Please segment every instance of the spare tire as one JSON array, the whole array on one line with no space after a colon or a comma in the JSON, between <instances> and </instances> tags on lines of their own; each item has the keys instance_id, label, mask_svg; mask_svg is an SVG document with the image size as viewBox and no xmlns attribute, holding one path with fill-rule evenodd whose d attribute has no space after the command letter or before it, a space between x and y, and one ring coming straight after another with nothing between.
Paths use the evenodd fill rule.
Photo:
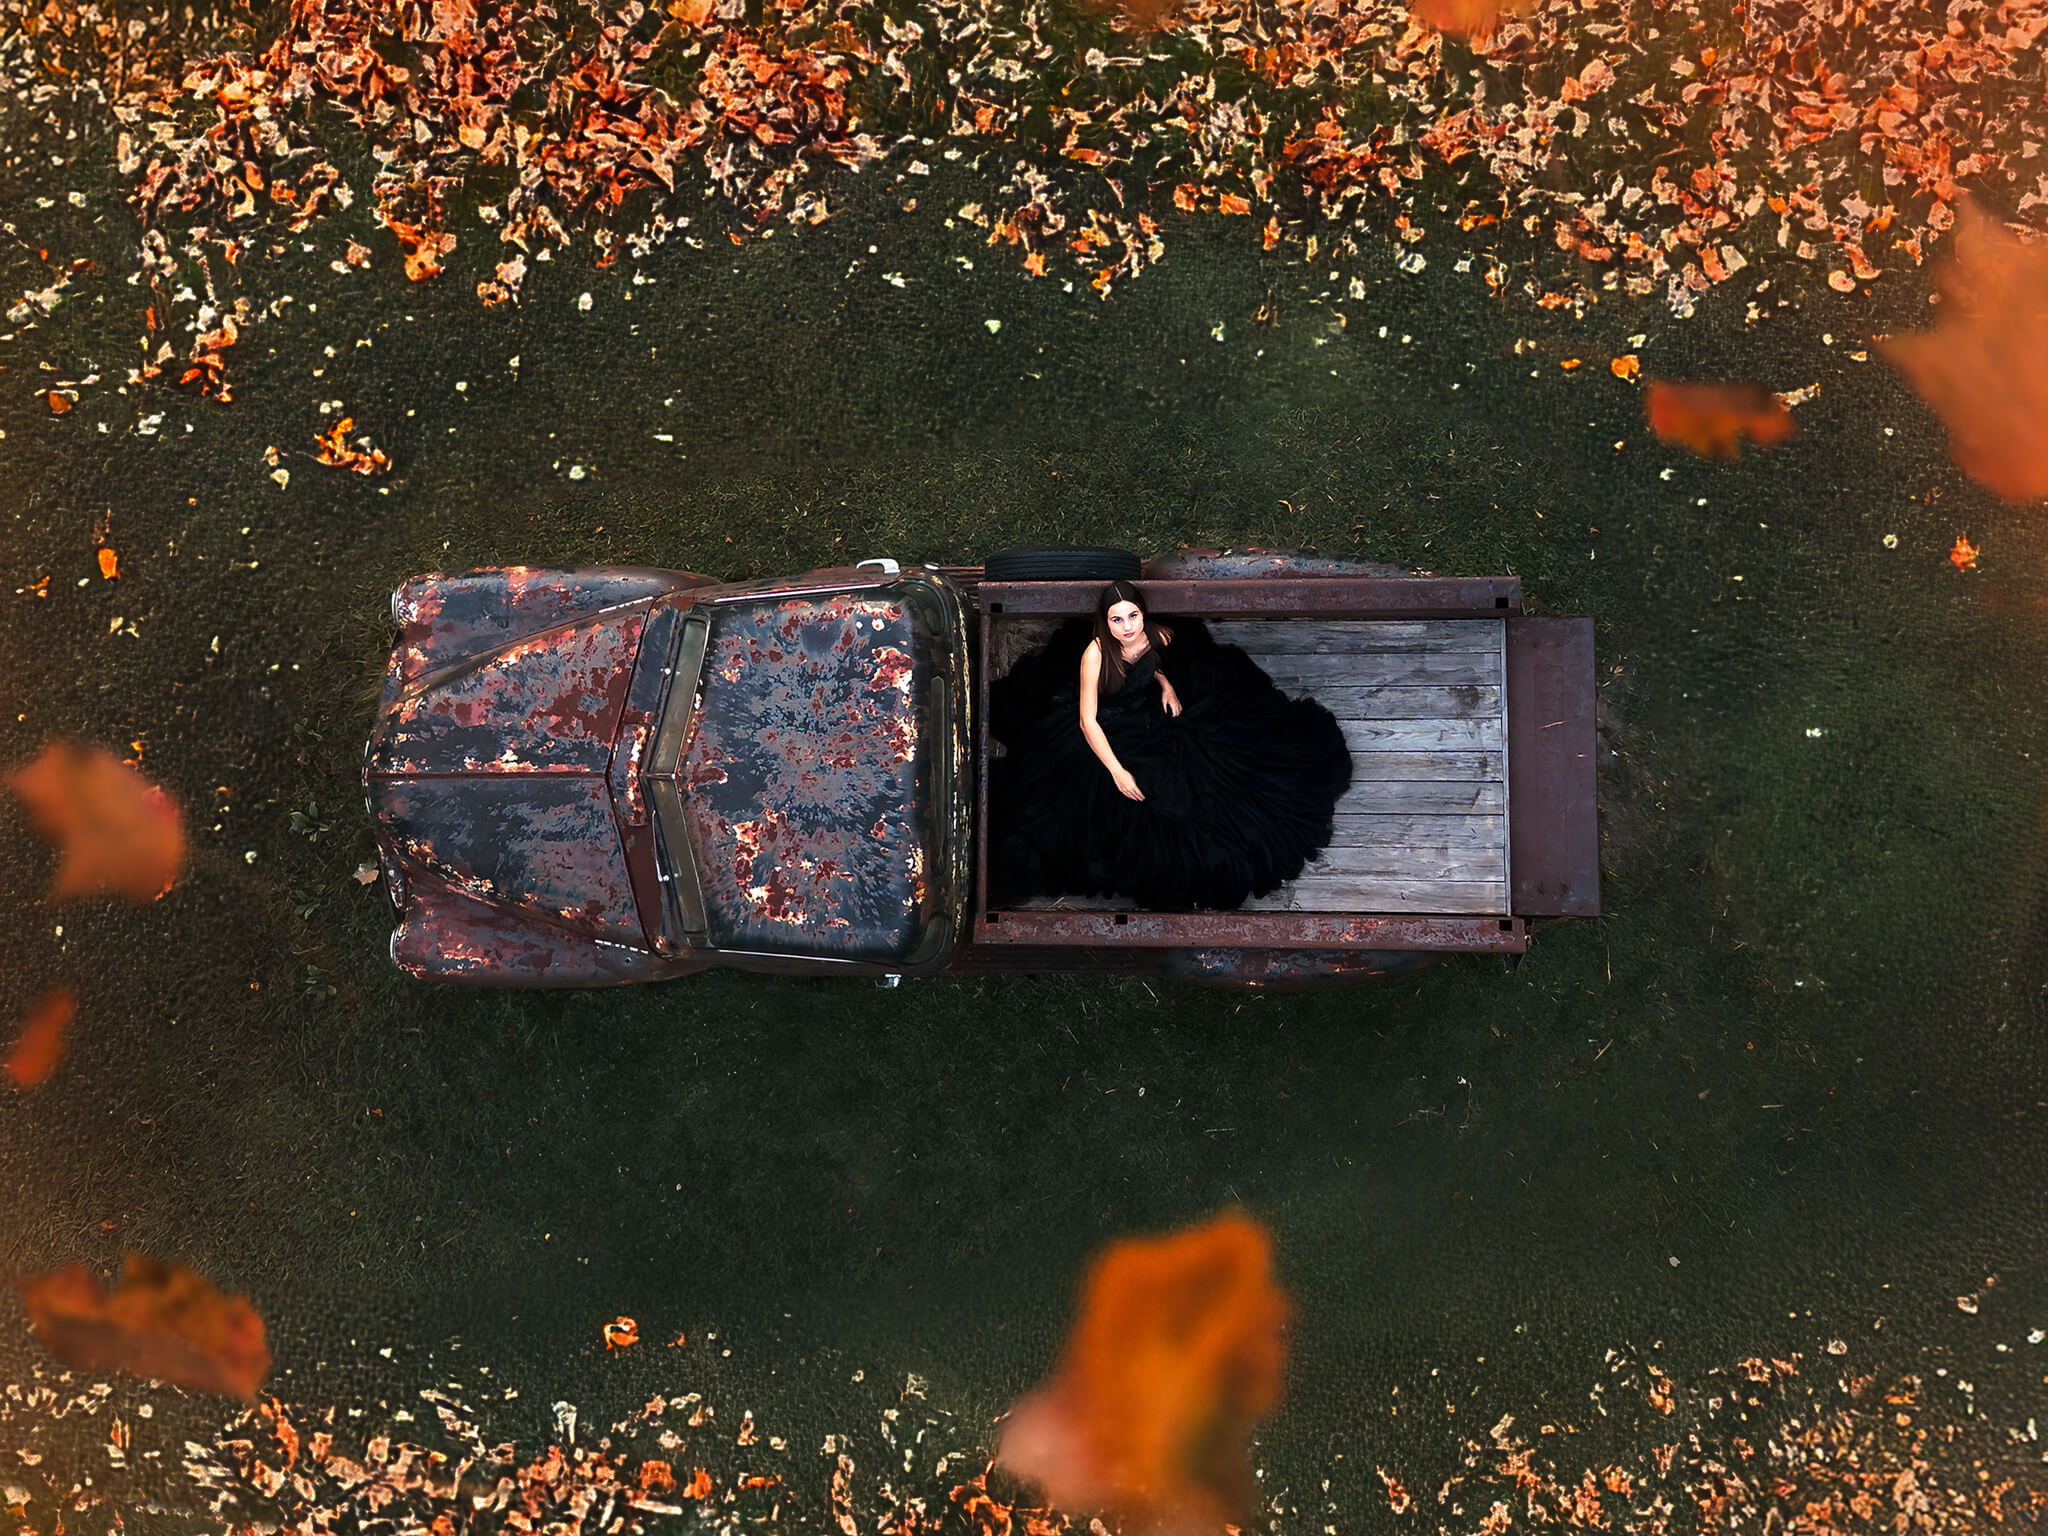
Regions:
<instances>
[{"instance_id":1,"label":"spare tire","mask_svg":"<svg viewBox=\"0 0 2048 1536\"><path fill-rule=\"evenodd\" d=\"M1024 547L1000 552L987 560L982 579L991 582L1036 581L1087 581L1136 580L1142 575L1143 563L1135 553L1118 548L1075 546Z\"/></svg>"}]
</instances>

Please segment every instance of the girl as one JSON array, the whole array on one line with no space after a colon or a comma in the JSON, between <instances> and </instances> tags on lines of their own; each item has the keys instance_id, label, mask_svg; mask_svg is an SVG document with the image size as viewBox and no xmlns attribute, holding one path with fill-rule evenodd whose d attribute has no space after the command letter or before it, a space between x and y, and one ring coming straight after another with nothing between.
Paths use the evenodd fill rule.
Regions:
<instances>
[{"instance_id":1,"label":"girl","mask_svg":"<svg viewBox=\"0 0 2048 1536\"><path fill-rule=\"evenodd\" d=\"M1331 838L1334 806L1349 784L1352 761L1341 730L1328 711L1314 701L1289 699L1242 650L1216 644L1199 621L1181 620L1171 627L1152 621L1135 584L1118 580L1099 594L1091 636L1077 621L1016 667L992 689L991 730L1007 751L991 766L992 904L1034 896L1121 894L1152 910L1230 909L1294 879Z\"/></svg>"}]
</instances>

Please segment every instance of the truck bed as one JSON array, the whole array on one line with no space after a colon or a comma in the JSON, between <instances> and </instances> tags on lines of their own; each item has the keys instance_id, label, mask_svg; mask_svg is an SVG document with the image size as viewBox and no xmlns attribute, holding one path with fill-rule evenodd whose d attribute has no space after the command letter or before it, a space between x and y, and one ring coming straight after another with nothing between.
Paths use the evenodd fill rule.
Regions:
<instances>
[{"instance_id":1,"label":"truck bed","mask_svg":"<svg viewBox=\"0 0 2048 1536\"><path fill-rule=\"evenodd\" d=\"M987 902L987 837L979 838L972 940L958 963L969 969L1029 968L1101 951L1119 951L1135 967L1146 950L1172 949L1184 956L1379 951L1522 951L1530 917L1598 914L1591 622L1522 614L1519 579L1292 575L1272 578L1147 580L1143 585L1154 612L1202 617L1219 640L1242 646L1288 692L1317 698L1339 718L1352 753L1354 783L1338 806L1334 841L1298 880L1229 912L1150 912L1123 901L1064 897L996 909ZM974 587L980 618L980 825L987 827L988 685L1064 617L1090 612L1098 585L1084 582L981 582Z\"/></svg>"}]
</instances>

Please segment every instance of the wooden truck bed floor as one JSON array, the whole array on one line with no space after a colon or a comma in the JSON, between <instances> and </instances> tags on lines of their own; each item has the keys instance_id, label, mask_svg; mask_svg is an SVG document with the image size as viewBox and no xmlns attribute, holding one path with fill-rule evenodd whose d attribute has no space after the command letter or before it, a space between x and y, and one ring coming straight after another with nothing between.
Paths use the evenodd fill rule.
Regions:
<instances>
[{"instance_id":1,"label":"wooden truck bed floor","mask_svg":"<svg viewBox=\"0 0 2048 1536\"><path fill-rule=\"evenodd\" d=\"M1210 630L1219 642L1241 646L1289 695L1313 697L1335 714L1352 749L1353 785L1337 805L1333 842L1298 879L1244 905L1243 911L1507 914L1510 910L1504 621L1483 619L1211 621ZM1118 910L1132 907L1126 899L1069 897L1020 901L1019 909Z\"/></svg>"},{"instance_id":2,"label":"wooden truck bed floor","mask_svg":"<svg viewBox=\"0 0 2048 1536\"><path fill-rule=\"evenodd\" d=\"M979 839L973 937L955 964L966 969L1016 969L1114 950L1139 967L1147 950L1213 958L1266 952L1459 951L1517 953L1525 948L1528 916L1598 914L1593 769L1592 635L1587 620L1524 616L1515 577L1286 577L1151 580L1142 584L1155 612L1203 618L1219 641L1243 646L1287 693L1314 697L1338 717L1351 751L1354 783L1338 805L1334 841L1298 880L1230 912L1154 913L1123 901L1062 897L995 908L987 902L987 837ZM980 582L975 589L981 627L979 712L985 723L991 684L1065 619L1090 612L1099 586L1077 582ZM983 723L980 819L987 826L988 741Z\"/></svg>"},{"instance_id":3,"label":"wooden truck bed floor","mask_svg":"<svg viewBox=\"0 0 2048 1536\"><path fill-rule=\"evenodd\" d=\"M1337 716L1352 752L1353 783L1338 804L1333 842L1299 879L1245 905L1245 911L1342 911L1504 914L1509 912L1505 623L1499 619L1212 621L1217 640L1243 647L1288 694L1314 697Z\"/></svg>"}]
</instances>

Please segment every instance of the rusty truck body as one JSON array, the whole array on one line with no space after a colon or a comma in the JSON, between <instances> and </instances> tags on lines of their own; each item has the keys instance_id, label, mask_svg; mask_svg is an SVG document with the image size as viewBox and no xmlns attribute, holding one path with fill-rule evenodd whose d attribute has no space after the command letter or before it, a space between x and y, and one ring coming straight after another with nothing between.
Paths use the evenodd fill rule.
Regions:
<instances>
[{"instance_id":1,"label":"rusty truck body","mask_svg":"<svg viewBox=\"0 0 2048 1536\"><path fill-rule=\"evenodd\" d=\"M1286 690L1318 696L1343 723L1355 770L1332 844L1297 881L1236 911L1152 913L1112 900L991 904L987 865L989 684L1025 649L1092 605L1100 580L990 579L993 567L899 568L889 560L740 584L663 570L503 568L416 577L392 596L399 633L365 755L364 784L394 911L393 960L418 977L499 986L587 986L675 977L715 965L784 973L907 977L943 970L1140 971L1239 985L1302 986L1388 974L1455 951L1519 955L1534 921L1599 912L1591 621L1524 614L1517 577L1449 578L1302 553L1180 552L1146 564L1141 585L1153 612L1204 618L1221 640L1244 645Z\"/></svg>"}]
</instances>

